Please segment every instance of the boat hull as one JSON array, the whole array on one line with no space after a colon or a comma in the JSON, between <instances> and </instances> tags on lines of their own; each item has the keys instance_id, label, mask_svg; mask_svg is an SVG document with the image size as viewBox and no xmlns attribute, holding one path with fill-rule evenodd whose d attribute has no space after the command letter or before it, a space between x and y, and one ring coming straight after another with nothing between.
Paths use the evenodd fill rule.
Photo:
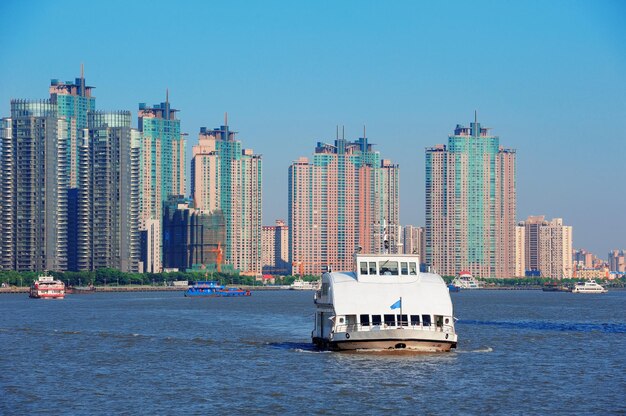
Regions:
<instances>
[{"instance_id":1,"label":"boat hull","mask_svg":"<svg viewBox=\"0 0 626 416\"><path fill-rule=\"evenodd\" d=\"M314 343L322 348L337 351L343 351L358 350L362 351L369 350L377 351L382 350L407 351L431 353L440 352L449 352L452 348L456 348L456 343L450 342L432 341L428 340L400 339L390 339L384 340L379 340L344 341L338 342L328 342L326 346L318 344L323 340Z\"/></svg>"},{"instance_id":2,"label":"boat hull","mask_svg":"<svg viewBox=\"0 0 626 416\"><path fill-rule=\"evenodd\" d=\"M201 293L196 292L194 293L185 293L185 297L238 297L251 296L251 291L222 291L224 292Z\"/></svg>"},{"instance_id":3,"label":"boat hull","mask_svg":"<svg viewBox=\"0 0 626 416\"><path fill-rule=\"evenodd\" d=\"M29 296L30 298L39 299L64 299L64 294L30 294Z\"/></svg>"},{"instance_id":4,"label":"boat hull","mask_svg":"<svg viewBox=\"0 0 626 416\"><path fill-rule=\"evenodd\" d=\"M350 332L340 332L331 334L330 339L319 338L313 337L313 343L322 349L339 350L408 350L418 352L446 352L456 347L457 341L457 337L455 333L418 329L413 329L405 328L388 329Z\"/></svg>"}]
</instances>

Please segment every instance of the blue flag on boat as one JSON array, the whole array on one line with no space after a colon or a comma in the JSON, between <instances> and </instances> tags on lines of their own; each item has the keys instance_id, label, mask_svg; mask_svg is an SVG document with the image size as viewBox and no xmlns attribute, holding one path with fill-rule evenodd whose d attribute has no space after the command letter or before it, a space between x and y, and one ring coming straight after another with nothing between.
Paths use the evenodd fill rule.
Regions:
<instances>
[{"instance_id":1,"label":"blue flag on boat","mask_svg":"<svg viewBox=\"0 0 626 416\"><path fill-rule=\"evenodd\" d=\"M401 299L399 299L399 300L390 306L390 307L393 311L393 309L401 308L402 304L401 306Z\"/></svg>"}]
</instances>

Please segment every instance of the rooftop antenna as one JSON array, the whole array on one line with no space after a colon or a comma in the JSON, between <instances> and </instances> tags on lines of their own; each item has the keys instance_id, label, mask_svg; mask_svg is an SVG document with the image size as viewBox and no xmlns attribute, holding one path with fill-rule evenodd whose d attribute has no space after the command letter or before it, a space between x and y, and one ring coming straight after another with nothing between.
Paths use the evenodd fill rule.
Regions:
<instances>
[{"instance_id":1,"label":"rooftop antenna","mask_svg":"<svg viewBox=\"0 0 626 416\"><path fill-rule=\"evenodd\" d=\"M477 110L475 110L475 124L477 124Z\"/></svg>"},{"instance_id":2,"label":"rooftop antenna","mask_svg":"<svg viewBox=\"0 0 626 416\"><path fill-rule=\"evenodd\" d=\"M228 114L229 113L225 112L224 120L225 124L225 126L228 126Z\"/></svg>"},{"instance_id":3,"label":"rooftop antenna","mask_svg":"<svg viewBox=\"0 0 626 416\"><path fill-rule=\"evenodd\" d=\"M342 125L342 140L345 140L345 126Z\"/></svg>"},{"instance_id":4,"label":"rooftop antenna","mask_svg":"<svg viewBox=\"0 0 626 416\"><path fill-rule=\"evenodd\" d=\"M169 90L170 89L166 88L166 104L169 104Z\"/></svg>"},{"instance_id":5,"label":"rooftop antenna","mask_svg":"<svg viewBox=\"0 0 626 416\"><path fill-rule=\"evenodd\" d=\"M365 140L366 136L366 127L364 124L363 129L363 137Z\"/></svg>"},{"instance_id":6,"label":"rooftop antenna","mask_svg":"<svg viewBox=\"0 0 626 416\"><path fill-rule=\"evenodd\" d=\"M336 125L336 140L338 140L338 125Z\"/></svg>"},{"instance_id":7,"label":"rooftop antenna","mask_svg":"<svg viewBox=\"0 0 626 416\"><path fill-rule=\"evenodd\" d=\"M81 78L84 78L84 63L81 63Z\"/></svg>"}]
</instances>

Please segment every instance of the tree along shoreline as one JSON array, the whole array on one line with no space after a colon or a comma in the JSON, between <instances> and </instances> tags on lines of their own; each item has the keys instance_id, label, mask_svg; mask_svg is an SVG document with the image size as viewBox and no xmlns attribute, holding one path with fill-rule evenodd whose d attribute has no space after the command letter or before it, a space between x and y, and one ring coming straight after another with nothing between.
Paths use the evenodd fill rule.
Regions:
<instances>
[{"instance_id":1,"label":"tree along shoreline","mask_svg":"<svg viewBox=\"0 0 626 416\"><path fill-rule=\"evenodd\" d=\"M176 281L185 281L192 282L204 280L211 280L226 284L254 286L260 283L255 277L236 274L196 272L140 273L131 273L121 272L115 269L99 269L91 272L49 272L55 279L63 281L68 286L111 286L116 285L120 286L135 285L170 285ZM520 278L498 279L492 278L476 279L486 287L540 287L546 284L555 282L561 285L573 287L575 283L582 279L556 279L532 277ZM30 286L42 272L30 272L0 271L0 282L5 286ZM615 280L595 279L605 287L626 287L626 276ZM290 275L288 276L273 276L273 284L280 285L289 285L299 277ZM301 278L306 281L314 281L319 280L319 276L305 276ZM444 281L448 284L452 282L455 276L443 276Z\"/></svg>"},{"instance_id":2,"label":"tree along shoreline","mask_svg":"<svg viewBox=\"0 0 626 416\"><path fill-rule=\"evenodd\" d=\"M152 285L170 285L177 281L186 281L191 282L212 280L222 284L245 285L252 286L261 284L255 277L224 273L188 272L140 273L128 273L119 271L115 269L100 269L90 272L48 272L57 280L61 280L69 287L98 286ZM32 272L0 271L0 283L4 286L12 286L21 287L30 286L42 272ZM298 276L273 276L275 285L291 285ZM303 280L314 281L320 278L312 276L304 276Z\"/></svg>"}]
</instances>

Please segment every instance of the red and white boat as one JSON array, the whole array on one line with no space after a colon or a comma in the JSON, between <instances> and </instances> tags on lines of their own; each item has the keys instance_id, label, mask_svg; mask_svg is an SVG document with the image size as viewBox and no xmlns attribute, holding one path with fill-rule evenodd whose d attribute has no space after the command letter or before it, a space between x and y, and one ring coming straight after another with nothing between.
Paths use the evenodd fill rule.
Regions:
<instances>
[{"instance_id":1,"label":"red and white boat","mask_svg":"<svg viewBox=\"0 0 626 416\"><path fill-rule=\"evenodd\" d=\"M33 282L30 288L29 297L33 298L50 299L63 299L65 295L65 284L59 280L54 280L54 277L46 274L38 276L37 281Z\"/></svg>"}]
</instances>

